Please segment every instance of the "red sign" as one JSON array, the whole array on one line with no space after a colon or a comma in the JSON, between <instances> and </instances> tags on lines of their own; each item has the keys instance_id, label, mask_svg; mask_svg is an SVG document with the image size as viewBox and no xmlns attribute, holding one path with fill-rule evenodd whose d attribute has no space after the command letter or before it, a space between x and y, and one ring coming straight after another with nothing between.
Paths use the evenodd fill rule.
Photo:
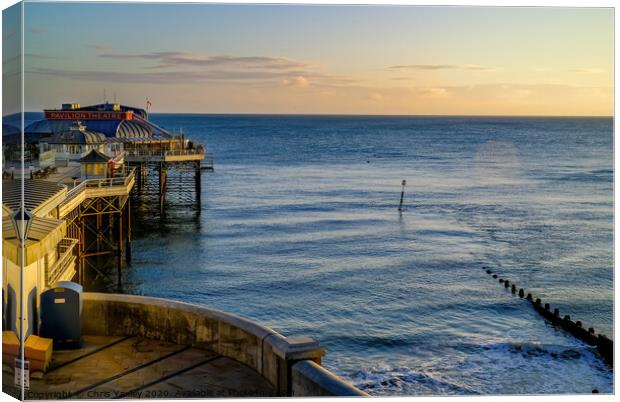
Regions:
<instances>
[{"instance_id":1,"label":"red sign","mask_svg":"<svg viewBox=\"0 0 620 402\"><path fill-rule=\"evenodd\" d=\"M132 120L133 115L132 111L123 112L113 111L49 111L45 111L45 118L51 120Z\"/></svg>"}]
</instances>

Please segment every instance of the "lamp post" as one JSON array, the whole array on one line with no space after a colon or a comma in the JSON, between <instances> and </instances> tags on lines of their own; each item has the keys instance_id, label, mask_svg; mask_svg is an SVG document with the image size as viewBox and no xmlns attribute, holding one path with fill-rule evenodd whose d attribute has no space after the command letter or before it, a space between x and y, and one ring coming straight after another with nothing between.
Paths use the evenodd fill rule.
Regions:
<instances>
[{"instance_id":1,"label":"lamp post","mask_svg":"<svg viewBox=\"0 0 620 402\"><path fill-rule=\"evenodd\" d=\"M25 289L24 288L25 260L25 243L34 215L22 207L12 216L12 219L19 242L20 246L19 254L20 276L20 304L19 327L20 355L21 383L22 398L23 397L25 385L25 353L24 314L25 307L24 298Z\"/></svg>"}]
</instances>

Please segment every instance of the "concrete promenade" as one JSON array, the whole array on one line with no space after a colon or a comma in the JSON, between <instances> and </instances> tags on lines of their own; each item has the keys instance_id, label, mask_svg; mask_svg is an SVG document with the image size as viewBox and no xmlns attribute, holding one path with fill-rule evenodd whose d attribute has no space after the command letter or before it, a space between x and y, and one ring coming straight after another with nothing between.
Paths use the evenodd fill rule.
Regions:
<instances>
[{"instance_id":1,"label":"concrete promenade","mask_svg":"<svg viewBox=\"0 0 620 402\"><path fill-rule=\"evenodd\" d=\"M80 350L54 351L52 364L45 376L40 373L32 376L30 389L26 395L27 399L66 399L161 398L212 397L275 396L274 387L262 376L247 366L209 350L138 337L84 336L84 346ZM3 392L19 396L18 388L14 387L12 370L6 364L3 368Z\"/></svg>"},{"instance_id":2,"label":"concrete promenade","mask_svg":"<svg viewBox=\"0 0 620 402\"><path fill-rule=\"evenodd\" d=\"M180 302L148 297L116 294L84 293L82 326L83 344L79 350L54 350L50 367L46 373L34 372L31 376L31 387L26 395L26 399L56 399L173 398L311 396L368 396L320 366L325 350L318 342L307 336L286 337L256 322L222 311ZM14 386L12 366L3 362L3 391L19 397L18 389Z\"/></svg>"}]
</instances>

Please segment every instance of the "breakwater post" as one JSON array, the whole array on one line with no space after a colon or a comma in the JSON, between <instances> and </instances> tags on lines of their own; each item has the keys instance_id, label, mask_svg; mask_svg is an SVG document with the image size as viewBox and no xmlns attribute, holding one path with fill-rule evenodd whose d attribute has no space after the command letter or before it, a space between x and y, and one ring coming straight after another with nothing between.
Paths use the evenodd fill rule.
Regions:
<instances>
[{"instance_id":1,"label":"breakwater post","mask_svg":"<svg viewBox=\"0 0 620 402\"><path fill-rule=\"evenodd\" d=\"M526 299L538 313L551 323L562 328L578 339L596 347L598 352L609 365L613 368L613 341L604 335L599 333L597 337L594 327L590 327L586 330L581 321L573 321L569 314L561 318L560 311L557 307L551 313L551 306L548 302L543 304L540 298L533 298L532 293L527 293ZM517 286L513 282L511 288L509 280L500 277L498 281L506 289L510 288L512 294L516 293ZM483 265L482 269L486 270L486 273L497 279L498 275L493 273L489 268ZM522 298L525 293L524 288L519 288L519 297Z\"/></svg>"},{"instance_id":2,"label":"breakwater post","mask_svg":"<svg viewBox=\"0 0 620 402\"><path fill-rule=\"evenodd\" d=\"M402 212L403 208L404 195L405 187L407 183L406 180L402 180L402 186L400 200L398 211Z\"/></svg>"}]
</instances>

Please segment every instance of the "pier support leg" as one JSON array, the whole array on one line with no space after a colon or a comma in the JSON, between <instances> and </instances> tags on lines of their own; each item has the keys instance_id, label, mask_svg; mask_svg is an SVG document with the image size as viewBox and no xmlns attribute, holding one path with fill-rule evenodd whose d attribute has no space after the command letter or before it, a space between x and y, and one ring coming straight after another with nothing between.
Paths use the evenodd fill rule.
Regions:
<instances>
[{"instance_id":1,"label":"pier support leg","mask_svg":"<svg viewBox=\"0 0 620 402\"><path fill-rule=\"evenodd\" d=\"M142 189L142 177L143 173L142 164L140 164L138 168L135 170L136 174L136 178L137 188L138 194L140 194Z\"/></svg>"},{"instance_id":2,"label":"pier support leg","mask_svg":"<svg viewBox=\"0 0 620 402\"><path fill-rule=\"evenodd\" d=\"M118 226L118 239L117 262L117 284L119 288L122 286L122 277L123 255L123 248L124 244L123 231L123 219L124 209L121 209L118 220L119 225Z\"/></svg>"},{"instance_id":3,"label":"pier support leg","mask_svg":"<svg viewBox=\"0 0 620 402\"><path fill-rule=\"evenodd\" d=\"M200 161L196 161L195 164L195 196L198 210L198 214L200 214L201 208L201 174Z\"/></svg>"},{"instance_id":4,"label":"pier support leg","mask_svg":"<svg viewBox=\"0 0 620 402\"><path fill-rule=\"evenodd\" d=\"M164 214L165 195L166 191L167 181L167 167L165 162L160 163L159 176L159 194L160 210L160 214Z\"/></svg>"},{"instance_id":5,"label":"pier support leg","mask_svg":"<svg viewBox=\"0 0 620 402\"><path fill-rule=\"evenodd\" d=\"M85 256L84 258L85 251L86 233L84 217L80 215L79 220L81 228L80 233L81 236L79 244L79 273L78 271L79 283L80 285L84 286L85 280Z\"/></svg>"},{"instance_id":6,"label":"pier support leg","mask_svg":"<svg viewBox=\"0 0 620 402\"><path fill-rule=\"evenodd\" d=\"M125 255L126 263L129 264L131 263L131 203L129 198L125 207L126 213L126 232L127 232L126 236Z\"/></svg>"},{"instance_id":7,"label":"pier support leg","mask_svg":"<svg viewBox=\"0 0 620 402\"><path fill-rule=\"evenodd\" d=\"M96 247L96 252L99 253L102 248L102 238L104 234L102 229L103 223L103 216L101 213L97 213L95 217L96 225L95 224ZM101 200L96 200L96 210L100 212L102 208L101 204ZM112 235L111 231L109 234Z\"/></svg>"}]
</instances>

